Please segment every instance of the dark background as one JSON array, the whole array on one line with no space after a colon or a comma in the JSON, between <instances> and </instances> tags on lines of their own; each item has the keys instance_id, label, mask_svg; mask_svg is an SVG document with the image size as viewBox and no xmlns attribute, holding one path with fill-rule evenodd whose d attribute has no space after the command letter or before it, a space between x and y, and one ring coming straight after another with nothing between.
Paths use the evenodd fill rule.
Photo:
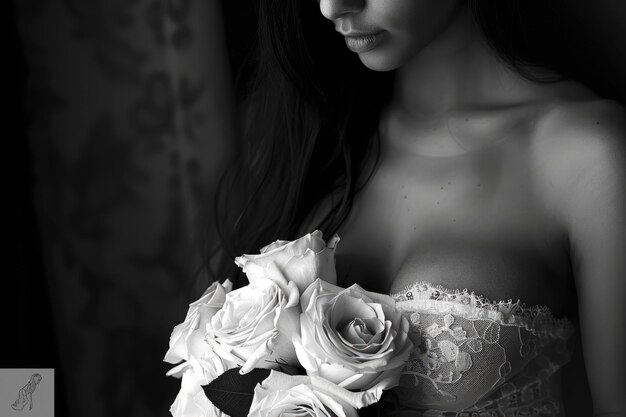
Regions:
<instances>
[{"instance_id":1,"label":"dark background","mask_svg":"<svg viewBox=\"0 0 626 417\"><path fill-rule=\"evenodd\" d=\"M23 107L23 96L28 78L28 68L23 53L23 45L16 26L15 9L12 2L2 2L0 11L2 32L1 54L2 60L2 109L3 142L6 146L3 160L4 176L6 187L3 193L4 219L4 244L2 249L5 268L3 276L2 305L3 352L0 368L55 368L55 411L60 417L68 414L65 390L64 370L60 365L50 296L41 250L42 242L35 213L32 195L35 179L33 174L31 157L26 130L28 119Z\"/></svg>"}]
</instances>

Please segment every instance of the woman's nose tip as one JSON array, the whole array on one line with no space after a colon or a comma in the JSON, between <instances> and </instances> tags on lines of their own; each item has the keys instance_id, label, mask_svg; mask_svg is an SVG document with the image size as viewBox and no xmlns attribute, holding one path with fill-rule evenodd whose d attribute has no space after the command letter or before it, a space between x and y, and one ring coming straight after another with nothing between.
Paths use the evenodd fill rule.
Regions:
<instances>
[{"instance_id":1,"label":"woman's nose tip","mask_svg":"<svg viewBox=\"0 0 626 417\"><path fill-rule=\"evenodd\" d=\"M341 17L347 14L356 13L362 10L363 6L364 0L320 0L320 10L323 16L330 20L333 20Z\"/></svg>"}]
</instances>

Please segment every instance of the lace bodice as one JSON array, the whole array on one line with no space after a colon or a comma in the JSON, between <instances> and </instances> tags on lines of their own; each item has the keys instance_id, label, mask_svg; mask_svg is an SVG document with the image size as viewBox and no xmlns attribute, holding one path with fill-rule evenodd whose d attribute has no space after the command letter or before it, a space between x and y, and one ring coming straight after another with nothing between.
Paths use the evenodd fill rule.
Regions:
<instances>
[{"instance_id":1,"label":"lace bodice","mask_svg":"<svg viewBox=\"0 0 626 417\"><path fill-rule=\"evenodd\" d=\"M395 407L400 406L408 415L441 416L564 416L554 375L570 358L571 350L569 341L575 327L566 319L555 319L546 307L527 307L519 302L507 301L492 302L467 290L450 290L425 282L418 282L393 295L397 306L410 321L410 335L415 347L402 373L400 384L395 390Z\"/></svg>"}]
</instances>

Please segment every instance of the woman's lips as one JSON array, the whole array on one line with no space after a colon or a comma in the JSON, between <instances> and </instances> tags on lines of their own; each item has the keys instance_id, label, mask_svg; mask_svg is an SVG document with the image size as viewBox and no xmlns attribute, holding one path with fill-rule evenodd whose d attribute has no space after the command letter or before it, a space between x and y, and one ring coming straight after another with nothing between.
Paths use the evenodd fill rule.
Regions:
<instances>
[{"instance_id":1,"label":"woman's lips","mask_svg":"<svg viewBox=\"0 0 626 417\"><path fill-rule=\"evenodd\" d=\"M378 45L381 38L382 32L377 33L363 34L359 34L349 35L351 34L344 35L346 44L348 48L352 51L356 53L361 53L369 51Z\"/></svg>"}]
</instances>

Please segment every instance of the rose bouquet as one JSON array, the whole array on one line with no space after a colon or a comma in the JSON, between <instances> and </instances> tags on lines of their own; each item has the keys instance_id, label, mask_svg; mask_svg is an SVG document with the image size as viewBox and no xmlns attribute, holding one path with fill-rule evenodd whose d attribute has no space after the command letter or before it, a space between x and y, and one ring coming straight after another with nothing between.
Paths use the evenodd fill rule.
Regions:
<instances>
[{"instance_id":1,"label":"rose bouquet","mask_svg":"<svg viewBox=\"0 0 626 417\"><path fill-rule=\"evenodd\" d=\"M307 415L314 416L358 416L358 410L379 402L383 391L398 385L400 371L413 348L408 336L408 322L395 308L393 299L389 296L366 291L357 285L344 289L336 285L334 251L339 239L336 235L326 243L318 230L293 242L277 241L261 249L258 255L241 255L234 260L247 276L249 285L233 290L230 281L213 283L198 300L190 304L185 321L174 328L164 361L177 365L167 375L181 378L181 388L170 410L174 417Z\"/></svg>"}]
</instances>

